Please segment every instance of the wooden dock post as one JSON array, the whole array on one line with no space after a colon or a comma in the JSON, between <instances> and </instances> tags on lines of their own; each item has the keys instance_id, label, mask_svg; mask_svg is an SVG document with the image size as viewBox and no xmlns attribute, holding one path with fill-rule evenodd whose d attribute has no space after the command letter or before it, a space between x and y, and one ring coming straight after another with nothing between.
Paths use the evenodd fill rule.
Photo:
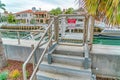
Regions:
<instances>
[{"instance_id":1,"label":"wooden dock post","mask_svg":"<svg viewBox=\"0 0 120 80\"><path fill-rule=\"evenodd\" d=\"M94 31L93 33L94 29L93 31L94 27L95 20L94 18L95 17L89 16L91 21L89 22L91 22L90 25L90 50L92 50L93 43L93 39Z\"/></svg>"},{"instance_id":2,"label":"wooden dock post","mask_svg":"<svg viewBox=\"0 0 120 80\"><path fill-rule=\"evenodd\" d=\"M59 22L58 17L59 16L55 16L54 19L54 26L55 36L55 40L58 44L59 32L59 24L58 20Z\"/></svg>"}]
</instances>

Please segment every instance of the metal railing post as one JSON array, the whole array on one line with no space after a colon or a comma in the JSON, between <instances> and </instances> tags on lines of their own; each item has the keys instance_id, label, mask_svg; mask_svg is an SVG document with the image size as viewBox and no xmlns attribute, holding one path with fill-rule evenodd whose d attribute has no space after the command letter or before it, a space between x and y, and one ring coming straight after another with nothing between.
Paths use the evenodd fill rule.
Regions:
<instances>
[{"instance_id":1,"label":"metal railing post","mask_svg":"<svg viewBox=\"0 0 120 80\"><path fill-rule=\"evenodd\" d=\"M55 16L54 19L54 29L55 33L54 31L55 36L55 40L58 44L59 32L59 21L58 23L59 19L58 21L58 16Z\"/></svg>"},{"instance_id":2,"label":"metal railing post","mask_svg":"<svg viewBox=\"0 0 120 80\"><path fill-rule=\"evenodd\" d=\"M52 32L52 27L50 27L48 31L48 39L50 39ZM51 19L50 18L48 23L49 25L52 20L53 19ZM49 45L49 48L52 44L52 40ZM51 24L51 26L52 26L52 25Z\"/></svg>"},{"instance_id":3,"label":"metal railing post","mask_svg":"<svg viewBox=\"0 0 120 80\"><path fill-rule=\"evenodd\" d=\"M86 16L84 20L84 24L83 35L83 45L85 45L86 39Z\"/></svg>"},{"instance_id":4,"label":"metal railing post","mask_svg":"<svg viewBox=\"0 0 120 80\"><path fill-rule=\"evenodd\" d=\"M90 20L91 24L90 22L90 50L92 50L92 45L93 47L92 43L93 45L93 41L94 29L93 31L94 27L95 20L91 15L90 18L91 22Z\"/></svg>"},{"instance_id":5,"label":"metal railing post","mask_svg":"<svg viewBox=\"0 0 120 80\"><path fill-rule=\"evenodd\" d=\"M32 57L33 69L34 71L35 65L35 58L33 54ZM34 45L32 43L31 47L33 51L34 48Z\"/></svg>"},{"instance_id":6,"label":"metal railing post","mask_svg":"<svg viewBox=\"0 0 120 80\"><path fill-rule=\"evenodd\" d=\"M84 31L85 29L84 39L84 43L88 43L88 17L85 17L85 27Z\"/></svg>"},{"instance_id":7,"label":"metal railing post","mask_svg":"<svg viewBox=\"0 0 120 80\"><path fill-rule=\"evenodd\" d=\"M88 43L85 43L84 48L85 54L84 58L85 57L84 62L83 66L84 64L84 69L88 69L89 67L89 48Z\"/></svg>"},{"instance_id":8,"label":"metal railing post","mask_svg":"<svg viewBox=\"0 0 120 80\"><path fill-rule=\"evenodd\" d=\"M21 33L17 32L18 40L18 44L20 44L20 34Z\"/></svg>"}]
</instances>

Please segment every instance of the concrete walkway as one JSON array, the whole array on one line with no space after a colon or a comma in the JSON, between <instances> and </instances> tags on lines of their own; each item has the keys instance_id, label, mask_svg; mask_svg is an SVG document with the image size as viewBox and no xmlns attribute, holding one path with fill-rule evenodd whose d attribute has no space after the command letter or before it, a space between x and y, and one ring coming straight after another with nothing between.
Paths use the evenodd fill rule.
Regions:
<instances>
[{"instance_id":1,"label":"concrete walkway","mask_svg":"<svg viewBox=\"0 0 120 80\"><path fill-rule=\"evenodd\" d=\"M90 52L93 54L97 54L110 55L120 55L120 46L108 45L99 45L101 44L97 45L99 44L94 44L93 46L93 50Z\"/></svg>"},{"instance_id":2,"label":"concrete walkway","mask_svg":"<svg viewBox=\"0 0 120 80\"><path fill-rule=\"evenodd\" d=\"M18 44L18 39L12 39L6 38L2 38L3 44L7 45L11 45L22 46L30 47L33 43L35 46L38 42L39 41L31 40L22 40L24 39L20 40L20 44Z\"/></svg>"},{"instance_id":3,"label":"concrete walkway","mask_svg":"<svg viewBox=\"0 0 120 80\"><path fill-rule=\"evenodd\" d=\"M120 46L106 45L94 44L93 47L93 51L92 49L91 54L108 54L106 55L110 54L108 55L113 55L117 54L115 55L120 55ZM18 44L18 40L16 39L14 39L2 38L4 46L5 45L9 45L22 46L26 47L25 46L27 47L31 47L32 44L36 45L38 42L39 41L31 40L20 40L20 44Z\"/></svg>"}]
</instances>

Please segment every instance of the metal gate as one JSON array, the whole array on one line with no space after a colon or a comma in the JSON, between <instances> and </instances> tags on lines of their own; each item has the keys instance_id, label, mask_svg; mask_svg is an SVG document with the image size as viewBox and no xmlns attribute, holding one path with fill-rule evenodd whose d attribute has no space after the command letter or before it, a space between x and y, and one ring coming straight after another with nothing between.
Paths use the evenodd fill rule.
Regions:
<instances>
[{"instance_id":1,"label":"metal gate","mask_svg":"<svg viewBox=\"0 0 120 80\"><path fill-rule=\"evenodd\" d=\"M58 20L59 18L59 44L75 45L84 45L84 43L86 39L86 33L87 31L86 30L87 26L86 21L87 23L86 16L84 15L79 15L73 14L75 15L72 14L70 15L59 15Z\"/></svg>"}]
</instances>

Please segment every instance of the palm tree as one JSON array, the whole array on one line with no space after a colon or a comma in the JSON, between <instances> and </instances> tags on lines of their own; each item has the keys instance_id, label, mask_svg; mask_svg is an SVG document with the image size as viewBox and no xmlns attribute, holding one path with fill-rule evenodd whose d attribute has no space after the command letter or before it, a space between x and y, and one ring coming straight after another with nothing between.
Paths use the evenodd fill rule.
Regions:
<instances>
[{"instance_id":1,"label":"palm tree","mask_svg":"<svg viewBox=\"0 0 120 80\"><path fill-rule=\"evenodd\" d=\"M1 37L0 38L0 68L1 68L7 65L7 61L5 55L3 45ZM0 3L0 9L5 10L4 6L5 8L5 4L1 3L1 0Z\"/></svg>"},{"instance_id":2,"label":"palm tree","mask_svg":"<svg viewBox=\"0 0 120 80\"><path fill-rule=\"evenodd\" d=\"M0 9L1 9L5 11L5 7L4 9L5 5L6 4L1 3L1 0L0 2Z\"/></svg>"},{"instance_id":3,"label":"palm tree","mask_svg":"<svg viewBox=\"0 0 120 80\"><path fill-rule=\"evenodd\" d=\"M76 0L80 7L83 7L87 12L91 19L91 27L92 25L91 29L90 42L92 44L93 42L93 25L94 27L95 18L99 18L104 20L106 24L107 24L115 26L119 26L120 24L120 0ZM91 47L92 49L92 45L91 44Z\"/></svg>"},{"instance_id":4,"label":"palm tree","mask_svg":"<svg viewBox=\"0 0 120 80\"><path fill-rule=\"evenodd\" d=\"M105 23L112 25L119 25L120 23L120 0L77 0L79 4L80 5L81 5L86 9L88 14L93 17L95 18L95 17L99 18L106 19Z\"/></svg>"}]
</instances>

